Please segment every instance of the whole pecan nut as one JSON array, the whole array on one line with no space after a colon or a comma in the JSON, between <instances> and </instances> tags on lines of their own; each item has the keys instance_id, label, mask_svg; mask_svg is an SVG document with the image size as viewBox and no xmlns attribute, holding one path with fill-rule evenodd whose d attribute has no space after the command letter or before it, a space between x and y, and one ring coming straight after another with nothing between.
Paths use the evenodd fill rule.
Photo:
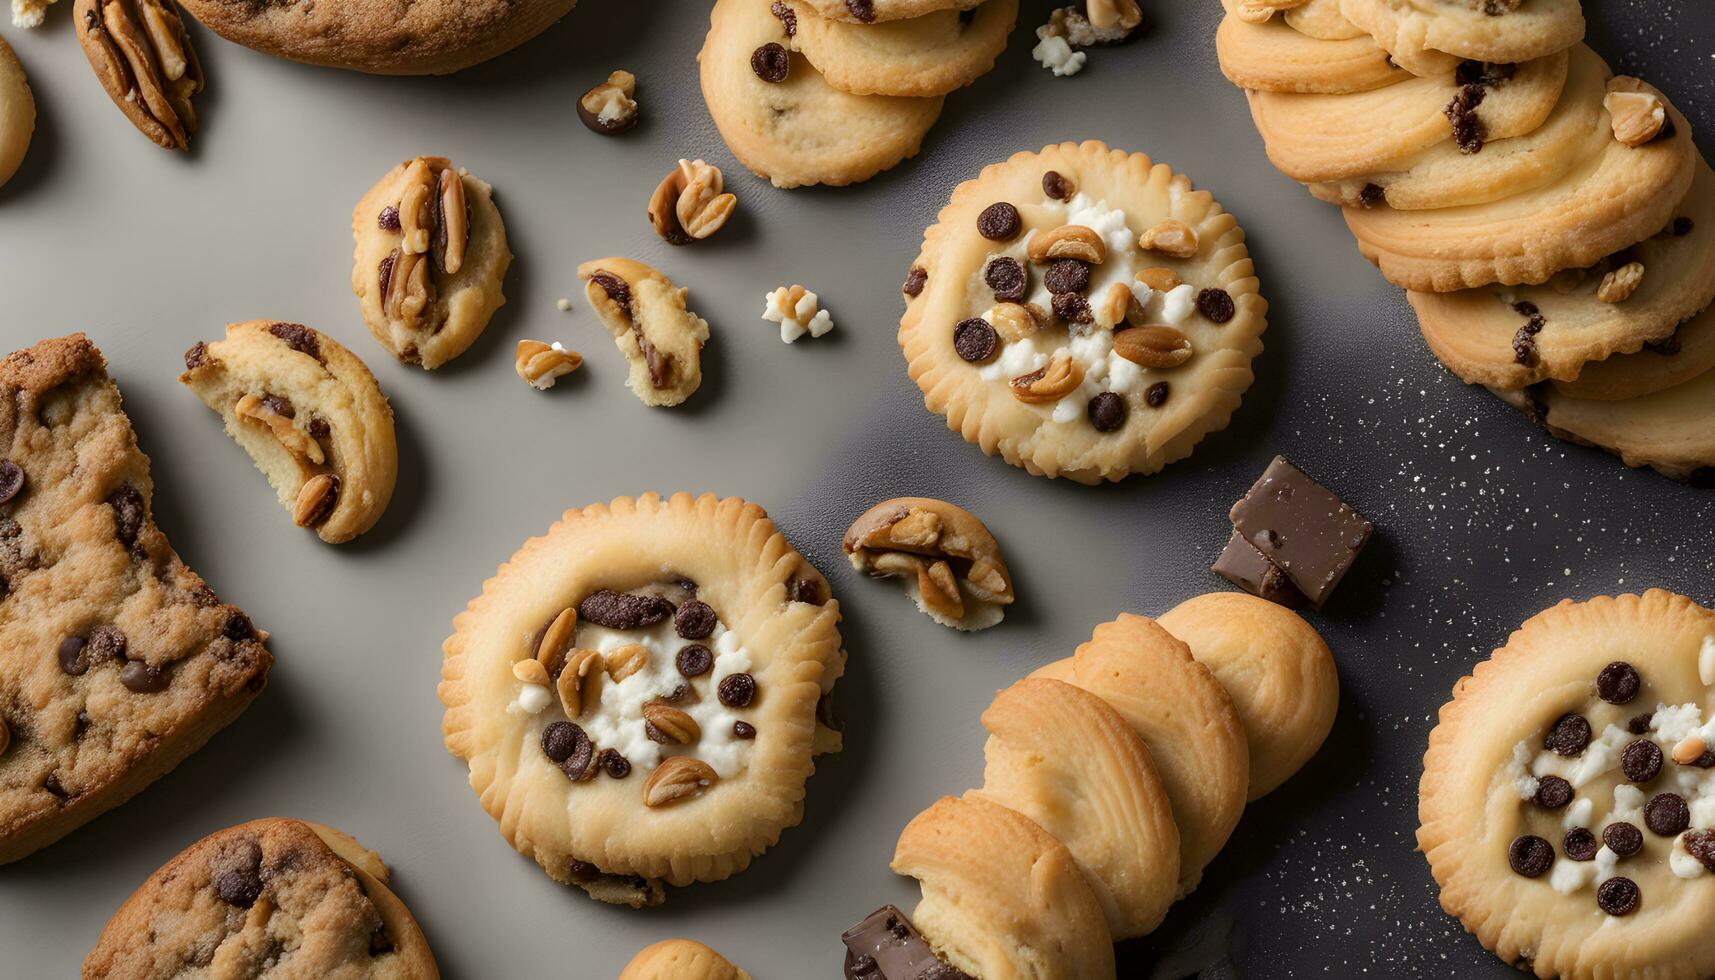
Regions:
<instances>
[{"instance_id":1,"label":"whole pecan nut","mask_svg":"<svg viewBox=\"0 0 1715 980\"><path fill-rule=\"evenodd\" d=\"M675 169L666 176L656 189L649 202L648 215L657 234L670 244L682 245L711 236L724 225L736 207L736 196L724 191L724 177L718 168L700 159L693 161L681 159Z\"/></svg>"},{"instance_id":2,"label":"whole pecan nut","mask_svg":"<svg viewBox=\"0 0 1715 980\"><path fill-rule=\"evenodd\" d=\"M174 0L76 0L74 12L80 44L106 92L139 131L163 148L184 150L197 126L192 99L206 87L202 69Z\"/></svg>"},{"instance_id":3,"label":"whole pecan nut","mask_svg":"<svg viewBox=\"0 0 1715 980\"><path fill-rule=\"evenodd\" d=\"M668 756L652 771L643 784L643 802L650 807L662 807L689 799L705 787L712 786L719 780L717 774L706 762L689 756Z\"/></svg>"}]
</instances>

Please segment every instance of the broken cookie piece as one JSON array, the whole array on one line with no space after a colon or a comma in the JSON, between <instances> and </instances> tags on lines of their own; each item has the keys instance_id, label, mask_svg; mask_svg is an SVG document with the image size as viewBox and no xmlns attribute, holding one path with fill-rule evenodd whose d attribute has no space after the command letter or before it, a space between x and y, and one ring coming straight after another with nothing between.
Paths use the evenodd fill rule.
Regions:
<instances>
[{"instance_id":1,"label":"broken cookie piece","mask_svg":"<svg viewBox=\"0 0 1715 980\"><path fill-rule=\"evenodd\" d=\"M997 542L980 519L953 504L930 498L905 497L880 502L862 514L847 531L841 544L854 568L876 577L904 577L908 593L926 615L943 625L965 631L985 629L1001 622L1006 607L1014 601L1011 579Z\"/></svg>"},{"instance_id":2,"label":"broken cookie piece","mask_svg":"<svg viewBox=\"0 0 1715 980\"><path fill-rule=\"evenodd\" d=\"M1260 597L1291 606L1299 599L1320 610L1373 533L1373 525L1349 505L1284 458L1277 456L1250 490L1230 510L1234 534L1213 570Z\"/></svg>"},{"instance_id":3,"label":"broken cookie piece","mask_svg":"<svg viewBox=\"0 0 1715 980\"><path fill-rule=\"evenodd\" d=\"M614 337L616 345L631 365L627 384L646 405L666 408L683 403L701 384L701 350L709 335L708 323L686 308L687 289L678 287L652 267L630 259L611 257L583 263L576 274L585 283L585 299Z\"/></svg>"}]
</instances>

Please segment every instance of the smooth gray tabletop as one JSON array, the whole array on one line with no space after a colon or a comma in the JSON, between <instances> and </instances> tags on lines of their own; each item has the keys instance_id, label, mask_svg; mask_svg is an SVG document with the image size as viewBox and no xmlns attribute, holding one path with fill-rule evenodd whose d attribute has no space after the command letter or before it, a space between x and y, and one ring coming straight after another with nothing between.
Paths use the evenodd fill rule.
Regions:
<instances>
[{"instance_id":1,"label":"smooth gray tabletop","mask_svg":"<svg viewBox=\"0 0 1715 980\"><path fill-rule=\"evenodd\" d=\"M1514 976L1439 911L1425 862L1414 852L1415 788L1427 732L1452 683L1528 616L1560 599L1665 585L1709 602L1715 589L1715 498L1545 436L1508 408L1446 374L1423 347L1403 298L1360 258L1339 217L1269 167L1238 92L1221 78L1212 50L1218 3L1146 3L1155 28L1130 47L1095 50L1083 75L1054 79L1028 57L1047 4L1029 2L998 70L952 97L919 158L856 188L777 191L736 164L710 123L695 80L707 2L593 0L513 55L449 78L381 79L275 61L192 28L211 81L194 152L169 155L134 133L98 86L73 37L69 0L36 32L0 29L27 66L42 122L23 172L0 192L0 343L8 350L81 328L105 350L154 469L157 518L188 563L274 635L272 683L245 716L170 776L57 845L0 871L0 976L70 977L114 909L153 870L200 835L256 816L291 815L338 825L384 855L449 978L610 977L645 943L683 934L721 948L761 980L839 975L839 933L883 901L910 907L916 889L887 870L897 831L922 807L981 779L981 712L997 689L1072 648L1120 610L1152 614L1223 584L1206 570L1229 533L1224 512L1277 451L1286 453L1376 521L1378 534L1317 625L1333 647L1345 685L1337 724L1323 752L1287 786L1253 805L1198 889L1151 939L1122 949L1122 977L1178 977L1230 953L1243 976ZM442 745L436 684L449 621L503 560L567 508L626 494L684 489L742 495L761 504L835 585L851 667L836 691L848 748L818 765L802 824L740 876L674 893L655 911L605 907L554 883L504 842ZM926 226L956 183L1015 150L1086 137L1153 154L1212 191L1244 224L1271 309L1256 381L1231 426L1162 474L1100 489L1033 478L970 447L924 410L894 342L900 284ZM293 527L246 456L177 380L184 349L250 317L302 321L334 335L368 361L397 411L400 445L399 491L377 530L339 549ZM350 206L394 162L420 153L444 153L493 184L517 256L501 312L472 351L433 375L395 362L366 334L350 291ZM1020 602L998 629L960 636L920 616L894 585L860 579L839 555L839 533L871 501L903 493L942 496L970 507L995 530L1015 573ZM703 389L682 409L646 410L624 386L620 355L585 306L560 313L580 261L614 253L660 265L712 325ZM1702 0L1588 2L1591 42L1619 68L1655 81L1715 144L1715 9ZM738 218L707 244L678 250L658 242L643 216L650 190L679 156L715 161L740 199ZM647 122L624 138L599 139L575 120L574 99L617 66L637 72ZM785 347L759 315L766 290L798 281L819 292L838 323L833 335ZM586 367L544 395L514 377L511 347L522 337L562 341L586 355Z\"/></svg>"}]
</instances>

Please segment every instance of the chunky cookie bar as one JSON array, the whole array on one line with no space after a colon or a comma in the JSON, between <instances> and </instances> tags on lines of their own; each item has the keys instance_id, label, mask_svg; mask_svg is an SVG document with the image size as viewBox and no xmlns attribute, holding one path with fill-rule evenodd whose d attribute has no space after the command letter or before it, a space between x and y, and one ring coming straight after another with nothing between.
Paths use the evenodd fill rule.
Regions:
<instances>
[{"instance_id":1,"label":"chunky cookie bar","mask_svg":"<svg viewBox=\"0 0 1715 980\"><path fill-rule=\"evenodd\" d=\"M0 864L25 856L120 803L172 768L238 715L263 687L272 659L263 633L238 608L221 603L204 581L183 564L151 517L149 469L100 352L80 333L13 353L0 362L0 764Z\"/></svg>"}]
</instances>

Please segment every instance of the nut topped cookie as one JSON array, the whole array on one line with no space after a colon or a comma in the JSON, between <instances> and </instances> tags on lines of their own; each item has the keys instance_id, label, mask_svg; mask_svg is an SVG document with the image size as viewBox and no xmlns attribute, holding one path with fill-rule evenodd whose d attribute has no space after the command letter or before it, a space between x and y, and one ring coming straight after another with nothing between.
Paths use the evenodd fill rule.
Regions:
<instances>
[{"instance_id":1,"label":"nut topped cookie","mask_svg":"<svg viewBox=\"0 0 1715 980\"><path fill-rule=\"evenodd\" d=\"M985 629L999 623L1014 600L1011 577L996 541L981 520L958 506L931 498L910 497L889 499L872 506L855 520L842 539L842 547L855 569L876 577L902 577L907 592L921 611L940 624L964 631Z\"/></svg>"},{"instance_id":2,"label":"nut topped cookie","mask_svg":"<svg viewBox=\"0 0 1715 980\"><path fill-rule=\"evenodd\" d=\"M127 799L176 765L241 713L264 685L272 658L260 633L240 609L221 603L205 582L183 564L153 520L148 466L99 351L81 334L40 343L0 360L0 627L0 863L24 857Z\"/></svg>"},{"instance_id":3,"label":"nut topped cookie","mask_svg":"<svg viewBox=\"0 0 1715 980\"><path fill-rule=\"evenodd\" d=\"M495 311L505 302L501 283L512 259L502 218L492 199L492 187L440 157L418 157L400 163L367 192L354 209L352 221L356 248L352 283L365 322L377 340L402 361L434 369L463 353L482 333Z\"/></svg>"},{"instance_id":4,"label":"nut topped cookie","mask_svg":"<svg viewBox=\"0 0 1715 980\"><path fill-rule=\"evenodd\" d=\"M1235 85L1248 90L1283 92L1340 94L1368 91L1407 80L1411 75L1397 65L1374 40L1360 30L1339 39L1309 35L1296 28L1292 19L1271 16L1256 22L1246 17L1238 0L1222 0L1227 11L1216 32L1216 48L1223 74Z\"/></svg>"},{"instance_id":5,"label":"nut topped cookie","mask_svg":"<svg viewBox=\"0 0 1715 980\"><path fill-rule=\"evenodd\" d=\"M687 289L675 285L652 266L616 256L584 262L576 273L585 283L585 298L614 338L616 345L629 364L628 386L647 406L670 407L683 403L701 386L701 349L710 336L707 322L686 307Z\"/></svg>"},{"instance_id":6,"label":"nut topped cookie","mask_svg":"<svg viewBox=\"0 0 1715 980\"><path fill-rule=\"evenodd\" d=\"M147 980L166 977L281 977L338 980L438 980L439 971L420 927L388 884L389 870L377 855L334 828L283 818L267 818L224 829L199 840L154 873L117 911L81 968L83 980Z\"/></svg>"},{"instance_id":7,"label":"nut topped cookie","mask_svg":"<svg viewBox=\"0 0 1715 980\"><path fill-rule=\"evenodd\" d=\"M1208 194L1142 154L1128 154L1091 141L1017 154L959 186L933 226L906 282L906 309L898 334L910 375L925 394L925 405L968 441L1036 475L1063 476L1088 484L1153 471L1187 455L1204 434L1224 427L1253 378L1249 363L1260 351L1266 311L1239 226Z\"/></svg>"},{"instance_id":8,"label":"nut topped cookie","mask_svg":"<svg viewBox=\"0 0 1715 980\"><path fill-rule=\"evenodd\" d=\"M824 580L778 533L761 509L738 499L680 494L665 500L652 494L568 512L546 535L526 543L455 620L455 634L446 641L440 697L447 708L442 728L449 751L470 763L470 783L514 847L535 859L555 880L580 886L600 900L637 907L661 903L665 886L723 879L742 869L799 819L813 754L839 749L824 701L845 666L838 629L839 609Z\"/></svg>"}]
</instances>

